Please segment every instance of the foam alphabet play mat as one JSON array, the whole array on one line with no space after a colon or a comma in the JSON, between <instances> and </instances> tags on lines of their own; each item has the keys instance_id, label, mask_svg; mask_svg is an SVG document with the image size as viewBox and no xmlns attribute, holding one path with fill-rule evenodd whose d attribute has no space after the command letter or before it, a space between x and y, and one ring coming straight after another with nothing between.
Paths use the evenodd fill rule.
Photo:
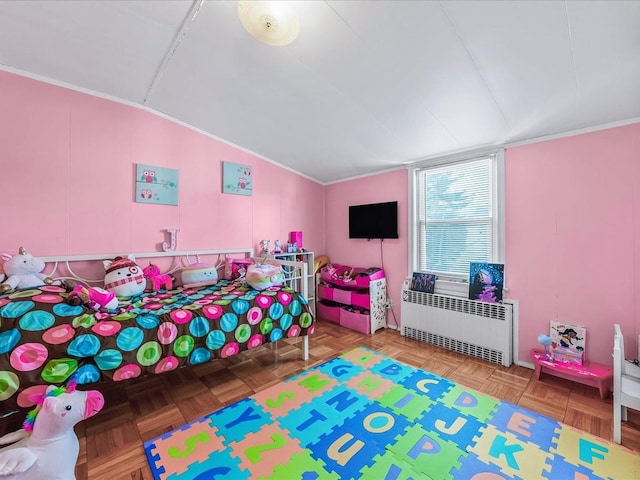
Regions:
<instances>
[{"instance_id":1,"label":"foam alphabet play mat","mask_svg":"<svg viewBox=\"0 0 640 480\"><path fill-rule=\"evenodd\" d=\"M145 443L145 449L155 480L241 480L248 479L283 480L358 479L383 480L496 480L505 479L540 480L640 479L640 457L636 452L517 406L469 389L429 372L412 367L374 351L360 347L236 403Z\"/></svg>"}]
</instances>

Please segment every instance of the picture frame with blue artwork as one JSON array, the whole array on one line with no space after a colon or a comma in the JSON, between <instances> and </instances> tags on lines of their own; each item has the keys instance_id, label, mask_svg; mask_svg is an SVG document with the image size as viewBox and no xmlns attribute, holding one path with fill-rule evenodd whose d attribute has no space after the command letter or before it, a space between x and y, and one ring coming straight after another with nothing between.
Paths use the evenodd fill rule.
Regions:
<instances>
[{"instance_id":1,"label":"picture frame with blue artwork","mask_svg":"<svg viewBox=\"0 0 640 480\"><path fill-rule=\"evenodd\" d=\"M469 299L491 303L502 303L503 299L504 273L504 264L481 262L470 262L469 289Z\"/></svg>"}]
</instances>

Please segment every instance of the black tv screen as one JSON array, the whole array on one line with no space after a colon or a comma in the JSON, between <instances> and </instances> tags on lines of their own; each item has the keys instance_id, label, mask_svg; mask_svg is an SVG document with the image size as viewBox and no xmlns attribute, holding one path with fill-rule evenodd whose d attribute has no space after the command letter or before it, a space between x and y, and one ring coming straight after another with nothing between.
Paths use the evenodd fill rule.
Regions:
<instances>
[{"instance_id":1,"label":"black tv screen","mask_svg":"<svg viewBox=\"0 0 640 480\"><path fill-rule=\"evenodd\" d=\"M374 239L398 239L397 218L397 201L380 203L349 206L349 238Z\"/></svg>"}]
</instances>

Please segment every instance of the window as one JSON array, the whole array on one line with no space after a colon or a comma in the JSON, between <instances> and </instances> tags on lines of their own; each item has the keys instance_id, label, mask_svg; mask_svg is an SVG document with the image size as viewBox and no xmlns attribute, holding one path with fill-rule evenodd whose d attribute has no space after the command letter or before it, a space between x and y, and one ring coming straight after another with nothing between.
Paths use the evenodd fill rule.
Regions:
<instances>
[{"instance_id":1,"label":"window","mask_svg":"<svg viewBox=\"0 0 640 480\"><path fill-rule=\"evenodd\" d=\"M503 194L504 186L503 159L502 152L498 152L464 159L435 161L429 165L414 166L410 171L412 191L412 243L411 250L413 271L436 273L441 280L468 280L470 262L504 263L504 259Z\"/></svg>"}]
</instances>

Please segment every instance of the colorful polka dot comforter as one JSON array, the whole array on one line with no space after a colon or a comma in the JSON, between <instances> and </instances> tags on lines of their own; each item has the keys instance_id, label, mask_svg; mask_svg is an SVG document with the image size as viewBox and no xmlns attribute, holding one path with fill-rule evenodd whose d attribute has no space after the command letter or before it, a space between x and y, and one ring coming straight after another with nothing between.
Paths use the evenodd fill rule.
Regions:
<instances>
[{"instance_id":1,"label":"colorful polka dot comforter","mask_svg":"<svg viewBox=\"0 0 640 480\"><path fill-rule=\"evenodd\" d=\"M66 303L66 292L62 287L46 286L19 291L0 297L0 414L32 407L50 384L61 385L73 377L80 385L112 380L117 381L170 371L179 367L207 362L214 358L224 358L281 338L311 335L315 326L306 298L285 286L257 292L246 284L221 280L214 286L146 293L121 303L116 312L96 312L84 306L73 306Z\"/></svg>"}]
</instances>

